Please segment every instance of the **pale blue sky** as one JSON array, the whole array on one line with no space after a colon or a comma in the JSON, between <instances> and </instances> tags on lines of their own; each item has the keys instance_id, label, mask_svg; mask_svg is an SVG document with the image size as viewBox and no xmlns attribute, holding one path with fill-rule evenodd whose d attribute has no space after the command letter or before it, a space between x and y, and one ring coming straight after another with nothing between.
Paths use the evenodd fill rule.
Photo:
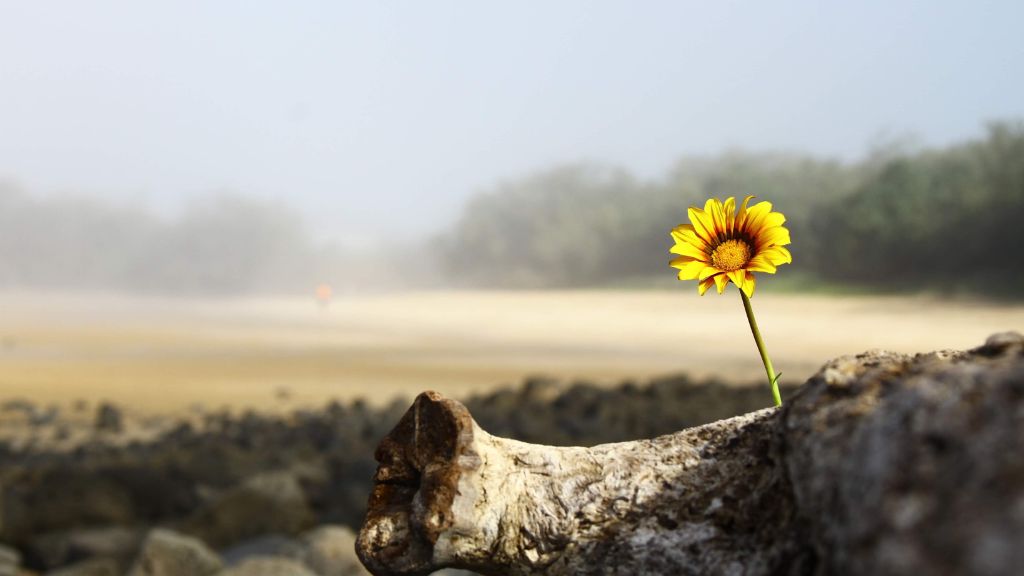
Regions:
<instances>
[{"instance_id":1,"label":"pale blue sky","mask_svg":"<svg viewBox=\"0 0 1024 576\"><path fill-rule=\"evenodd\" d=\"M466 196L499 180L559 162L589 159L622 165L643 176L659 176L680 154L716 152L731 147L796 150L854 159L880 134L916 134L924 144L939 145L978 135L985 120L1024 117L1024 2L867 2L598 2L594 1L436 2L270 2L0 1L0 176L38 193L81 192L173 210L185 199L219 189L288 200L305 215L320 235L359 242L392 232L406 239L436 228L456 214Z\"/></svg>"}]
</instances>

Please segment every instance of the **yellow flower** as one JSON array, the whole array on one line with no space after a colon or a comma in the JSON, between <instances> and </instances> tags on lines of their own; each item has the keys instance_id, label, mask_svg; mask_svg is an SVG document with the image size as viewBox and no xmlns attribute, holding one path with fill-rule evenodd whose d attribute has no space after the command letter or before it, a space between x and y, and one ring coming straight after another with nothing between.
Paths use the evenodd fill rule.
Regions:
<instances>
[{"instance_id":1,"label":"yellow flower","mask_svg":"<svg viewBox=\"0 0 1024 576\"><path fill-rule=\"evenodd\" d=\"M723 203L717 199L708 199L703 210L692 206L687 213L692 224L683 224L674 228L671 233L675 243L670 252L679 256L671 261L671 266L679 269L678 280L698 280L698 291L702 296L714 283L721 294L730 280L749 297L753 295L755 284L754 272L775 273L778 265L792 262L791 254L784 246L790 244L790 233L784 226L785 216L781 213L772 211L771 202L759 202L748 209L747 205L754 196L746 196L737 214L735 198L731 197Z\"/></svg>"}]
</instances>

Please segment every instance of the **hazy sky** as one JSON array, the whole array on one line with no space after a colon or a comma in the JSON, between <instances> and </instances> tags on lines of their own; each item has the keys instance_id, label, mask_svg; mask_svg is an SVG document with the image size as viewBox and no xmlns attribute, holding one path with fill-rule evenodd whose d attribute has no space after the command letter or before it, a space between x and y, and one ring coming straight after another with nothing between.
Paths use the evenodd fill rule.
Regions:
<instances>
[{"instance_id":1,"label":"hazy sky","mask_svg":"<svg viewBox=\"0 0 1024 576\"><path fill-rule=\"evenodd\" d=\"M64 1L0 0L0 176L38 193L81 192L173 210L186 199L220 189L284 199L298 207L321 235L353 242L392 233L405 239L436 228L455 214L466 196L501 179L560 162L589 159L621 164L645 176L657 176L680 154L716 152L728 147L790 149L856 159L879 134L916 134L925 144L942 144L980 134L983 121L1024 116L1024 1L900 2L648 2L636 1L386 2Z\"/></svg>"}]
</instances>

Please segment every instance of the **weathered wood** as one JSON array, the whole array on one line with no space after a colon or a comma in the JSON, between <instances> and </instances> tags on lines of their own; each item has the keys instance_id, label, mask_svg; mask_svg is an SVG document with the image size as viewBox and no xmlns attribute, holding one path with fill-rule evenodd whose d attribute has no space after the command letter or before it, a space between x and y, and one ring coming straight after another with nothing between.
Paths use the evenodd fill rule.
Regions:
<instances>
[{"instance_id":1,"label":"weathered wood","mask_svg":"<svg viewBox=\"0 0 1024 576\"><path fill-rule=\"evenodd\" d=\"M1017 575L1024 564L1024 407L1024 336L1005 332L972 351L909 355L875 352L839 358L824 365L780 410L765 410L654 439L584 448L533 445L491 436L479 428L462 405L433 393L422 394L377 451L379 466L368 515L356 546L361 559L377 575L425 574L443 567L462 567L486 574L642 574L815 575L940 574Z\"/></svg>"},{"instance_id":2,"label":"weathered wood","mask_svg":"<svg viewBox=\"0 0 1024 576\"><path fill-rule=\"evenodd\" d=\"M779 411L768 409L654 439L584 448L535 445L492 436L479 428L463 405L430 392L421 395L376 453L380 464L366 522L356 545L361 558L374 574L426 574L443 567L460 567L486 574L644 574L780 573L779 568L792 563L794 554L790 493L772 447L772 430Z\"/></svg>"}]
</instances>

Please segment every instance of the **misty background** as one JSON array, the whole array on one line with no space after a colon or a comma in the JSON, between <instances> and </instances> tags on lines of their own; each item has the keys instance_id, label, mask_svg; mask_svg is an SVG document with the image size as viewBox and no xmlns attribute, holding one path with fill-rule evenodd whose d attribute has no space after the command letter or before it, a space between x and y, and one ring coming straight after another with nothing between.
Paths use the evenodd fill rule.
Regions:
<instances>
[{"instance_id":1,"label":"misty background","mask_svg":"<svg viewBox=\"0 0 1024 576\"><path fill-rule=\"evenodd\" d=\"M869 2L824 7L817 3L519 2L501 6L456 2L394 4L229 2L144 5L128 2L3 3L0 15L0 289L114 290L166 294L309 293L322 282L344 291L458 286L528 288L666 286L675 280L668 265L669 228L685 220L685 208L712 196L756 194L789 216L795 262L772 281L780 288L932 291L1018 297L1024 293L1019 226L1024 209L1024 44L1019 32L1024 6L1016 2Z\"/></svg>"}]
</instances>

